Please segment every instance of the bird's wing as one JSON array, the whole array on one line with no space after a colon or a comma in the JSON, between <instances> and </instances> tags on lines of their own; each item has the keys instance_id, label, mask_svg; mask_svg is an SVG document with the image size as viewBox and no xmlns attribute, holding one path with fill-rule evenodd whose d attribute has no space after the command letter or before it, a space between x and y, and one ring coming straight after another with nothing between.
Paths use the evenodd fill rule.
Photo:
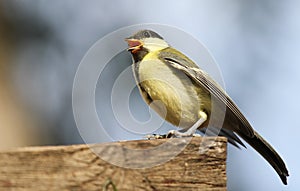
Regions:
<instances>
[{"instance_id":1,"label":"bird's wing","mask_svg":"<svg viewBox=\"0 0 300 191\"><path fill-rule=\"evenodd\" d=\"M207 73L202 70L192 61L184 55L175 49L171 48L167 48L159 53L159 58L172 67L183 72L192 80L197 84L212 94L210 95L215 97L215 99L221 103L225 104L227 110L228 110L237 118L241 125L237 125L232 128L239 128L237 129L233 129L249 137L254 137L254 131L250 124L244 116L240 111L236 105L221 87L221 86L216 83Z\"/></svg>"},{"instance_id":2,"label":"bird's wing","mask_svg":"<svg viewBox=\"0 0 300 191\"><path fill-rule=\"evenodd\" d=\"M239 121L239 125L233 125L232 130L235 132L248 143L257 151L268 161L278 174L285 185L287 184L287 177L289 174L284 162L277 152L273 149L271 145L266 142L257 132L255 132L249 123L232 100L218 84L206 73L200 69L188 58L178 51L172 48L168 48L160 52L159 58L172 67L183 72L192 80L197 84L207 90L217 101L226 105L226 117L229 110L230 114L230 117L235 117ZM232 134L236 135L230 131L222 131L222 127L221 132L227 137L229 137L238 142Z\"/></svg>"}]
</instances>

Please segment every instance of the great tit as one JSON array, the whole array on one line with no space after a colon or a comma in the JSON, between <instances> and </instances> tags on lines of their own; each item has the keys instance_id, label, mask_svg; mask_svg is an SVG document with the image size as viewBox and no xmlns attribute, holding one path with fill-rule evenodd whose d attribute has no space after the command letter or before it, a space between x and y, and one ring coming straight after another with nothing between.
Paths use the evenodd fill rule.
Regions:
<instances>
[{"instance_id":1,"label":"great tit","mask_svg":"<svg viewBox=\"0 0 300 191\"><path fill-rule=\"evenodd\" d=\"M240 145L245 146L239 137L243 139L265 158L276 171L285 185L287 184L288 171L283 160L270 144L265 140L255 131L236 105L224 90L204 71L189 58L179 51L171 47L160 35L153 31L149 30L141 30L126 39L128 45L128 49L131 53L133 60L132 68L139 91L146 103L167 121L174 125L183 128L178 131L173 130L168 133L176 137L192 136L198 130L203 132L207 129L208 125L215 129L218 135L227 137L229 142L236 146ZM218 122L209 122L213 115L217 115L213 118L223 117L224 121L222 123ZM211 110L214 104L214 111Z\"/></svg>"}]
</instances>

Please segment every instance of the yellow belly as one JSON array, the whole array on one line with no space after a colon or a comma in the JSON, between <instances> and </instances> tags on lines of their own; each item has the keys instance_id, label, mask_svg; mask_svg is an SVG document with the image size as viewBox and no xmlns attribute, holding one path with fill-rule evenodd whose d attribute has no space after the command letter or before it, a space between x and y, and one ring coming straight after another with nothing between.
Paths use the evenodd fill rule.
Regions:
<instances>
[{"instance_id":1,"label":"yellow belly","mask_svg":"<svg viewBox=\"0 0 300 191\"><path fill-rule=\"evenodd\" d=\"M149 59L140 63L139 68L139 74L140 84L147 93L147 95L141 91L142 95L147 103L147 96L150 96L153 101L149 106L153 109L163 118L174 125L179 126L183 128L189 128L197 121L199 117L198 115L200 110L204 103L200 102L205 100L201 97L208 97L201 95L207 93L200 91L202 90L189 79L184 73L180 71L170 67L161 61L157 59Z\"/></svg>"}]
</instances>

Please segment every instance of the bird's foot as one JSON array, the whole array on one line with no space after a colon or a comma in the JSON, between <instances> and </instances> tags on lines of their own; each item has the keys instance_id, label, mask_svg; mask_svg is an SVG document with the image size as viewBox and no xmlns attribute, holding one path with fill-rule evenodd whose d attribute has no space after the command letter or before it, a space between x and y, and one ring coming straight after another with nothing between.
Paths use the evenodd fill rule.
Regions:
<instances>
[{"instance_id":1,"label":"bird's foot","mask_svg":"<svg viewBox=\"0 0 300 191\"><path fill-rule=\"evenodd\" d=\"M176 130L172 130L170 131L166 134L161 135L159 134L146 135L145 138L147 138L149 140L154 139L158 139L173 138L190 137L201 137L201 135L200 134L196 134L196 133L191 134L187 132L181 132Z\"/></svg>"},{"instance_id":2,"label":"bird's foot","mask_svg":"<svg viewBox=\"0 0 300 191\"><path fill-rule=\"evenodd\" d=\"M167 138L167 134L159 135L161 134L152 134L150 135L146 135L145 138L149 139L147 140L158 139L162 139Z\"/></svg>"},{"instance_id":3,"label":"bird's foot","mask_svg":"<svg viewBox=\"0 0 300 191\"><path fill-rule=\"evenodd\" d=\"M188 131L183 132L176 130L172 130L170 131L166 134L167 139L168 138L174 138L189 137L201 137L201 135L200 134L192 133Z\"/></svg>"},{"instance_id":4,"label":"bird's foot","mask_svg":"<svg viewBox=\"0 0 300 191\"><path fill-rule=\"evenodd\" d=\"M176 130L172 130L168 132L168 133L164 135L160 135L156 134L148 135L145 137L148 139L157 139L172 138L189 137L201 137L201 135L195 133L198 127L199 127L206 121L207 117L206 113L205 113L202 111L200 111L199 114L200 117L198 121L189 128L188 129Z\"/></svg>"}]
</instances>

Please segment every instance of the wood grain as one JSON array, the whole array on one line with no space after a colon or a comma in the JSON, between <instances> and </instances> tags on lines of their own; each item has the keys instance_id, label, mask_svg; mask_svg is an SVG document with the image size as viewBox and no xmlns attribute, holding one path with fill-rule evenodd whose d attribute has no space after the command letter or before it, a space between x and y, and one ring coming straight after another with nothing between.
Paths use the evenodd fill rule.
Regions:
<instances>
[{"instance_id":1,"label":"wood grain","mask_svg":"<svg viewBox=\"0 0 300 191\"><path fill-rule=\"evenodd\" d=\"M122 191L147 190L151 191L162 190L194 190L221 191L226 190L226 138L220 137L195 137L192 138L144 140L117 142L88 145L56 146L36 147L29 147L0 152L0 190L115 190Z\"/></svg>"}]
</instances>

